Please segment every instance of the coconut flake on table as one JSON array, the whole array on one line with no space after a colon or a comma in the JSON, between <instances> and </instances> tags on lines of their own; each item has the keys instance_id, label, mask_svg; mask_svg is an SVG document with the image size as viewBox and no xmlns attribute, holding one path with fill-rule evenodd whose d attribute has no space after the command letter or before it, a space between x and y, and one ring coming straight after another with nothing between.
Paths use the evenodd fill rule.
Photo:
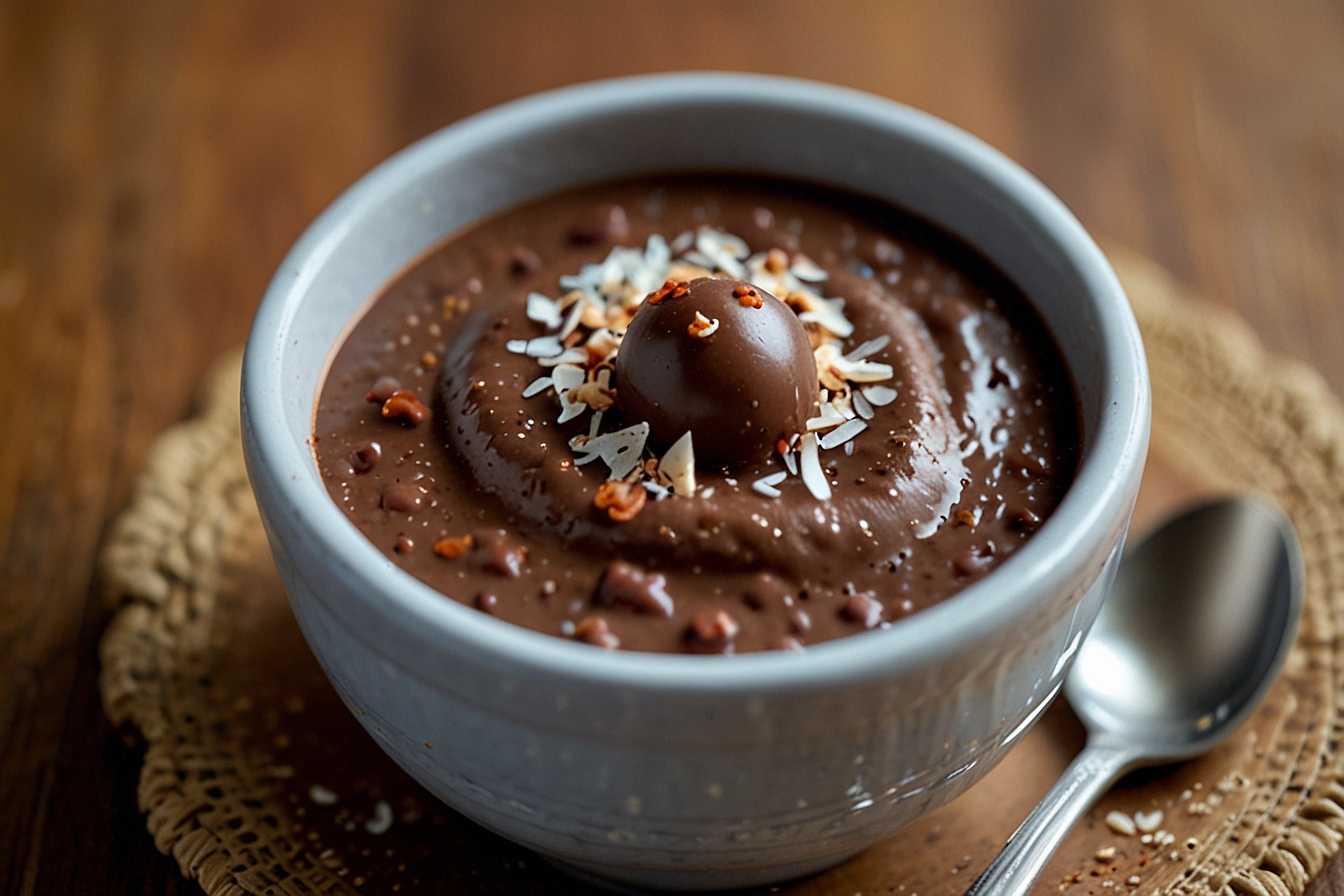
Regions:
<instances>
[{"instance_id":1,"label":"coconut flake on table","mask_svg":"<svg viewBox=\"0 0 1344 896\"><path fill-rule=\"evenodd\" d=\"M697 255L712 262L706 267L715 267L737 279L744 279L748 274L748 270L740 261L749 255L749 247L737 236L708 227L702 227L697 230L695 247ZM689 252L686 257L692 258Z\"/></svg>"},{"instance_id":2,"label":"coconut flake on table","mask_svg":"<svg viewBox=\"0 0 1344 896\"><path fill-rule=\"evenodd\" d=\"M600 458L609 468L611 479L625 479L638 465L651 428L646 421L592 438L571 440L571 447L582 455L575 460L575 464L581 466Z\"/></svg>"},{"instance_id":3,"label":"coconut flake on table","mask_svg":"<svg viewBox=\"0 0 1344 896\"><path fill-rule=\"evenodd\" d=\"M647 241L644 256L645 262L649 269L653 270L664 269L671 263L672 251L661 234L655 233L650 235ZM661 284L655 283L651 289Z\"/></svg>"},{"instance_id":4,"label":"coconut flake on table","mask_svg":"<svg viewBox=\"0 0 1344 896\"><path fill-rule=\"evenodd\" d=\"M681 256L682 260L689 262L698 266L712 271L716 267L714 259L696 250L689 250Z\"/></svg>"}]
</instances>

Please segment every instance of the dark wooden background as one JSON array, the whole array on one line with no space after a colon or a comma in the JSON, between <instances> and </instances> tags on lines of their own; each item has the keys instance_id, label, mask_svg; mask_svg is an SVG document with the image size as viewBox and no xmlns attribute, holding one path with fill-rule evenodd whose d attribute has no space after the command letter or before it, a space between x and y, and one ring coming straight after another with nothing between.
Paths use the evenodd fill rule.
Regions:
<instances>
[{"instance_id":1,"label":"dark wooden background","mask_svg":"<svg viewBox=\"0 0 1344 896\"><path fill-rule=\"evenodd\" d=\"M134 803L139 753L109 728L98 702L96 644L108 617L95 567L98 548L156 434L188 413L196 381L216 355L241 343L268 277L305 224L366 169L406 143L467 114L536 90L608 75L691 68L749 70L811 77L873 91L933 111L1001 148L1051 186L1095 234L1147 252L1208 299L1239 311L1274 349L1308 362L1344 393L1344 6L1339 0L1139 2L700 2L257 2L0 0L0 893L198 893L152 845Z\"/></svg>"}]
</instances>

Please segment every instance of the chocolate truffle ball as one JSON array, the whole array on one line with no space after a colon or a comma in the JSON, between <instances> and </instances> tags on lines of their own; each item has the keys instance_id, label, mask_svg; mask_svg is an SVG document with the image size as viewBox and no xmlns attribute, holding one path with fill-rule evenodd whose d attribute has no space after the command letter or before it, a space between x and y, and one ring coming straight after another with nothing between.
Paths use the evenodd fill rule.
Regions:
<instances>
[{"instance_id":1,"label":"chocolate truffle ball","mask_svg":"<svg viewBox=\"0 0 1344 896\"><path fill-rule=\"evenodd\" d=\"M661 450L690 430L697 465L731 466L764 460L779 441L802 432L815 409L818 390L816 367L808 337L796 315L781 301L755 285L732 279L702 278L683 284L670 284L648 296L633 317L615 359L617 399L629 422L648 421L652 443Z\"/></svg>"}]
</instances>

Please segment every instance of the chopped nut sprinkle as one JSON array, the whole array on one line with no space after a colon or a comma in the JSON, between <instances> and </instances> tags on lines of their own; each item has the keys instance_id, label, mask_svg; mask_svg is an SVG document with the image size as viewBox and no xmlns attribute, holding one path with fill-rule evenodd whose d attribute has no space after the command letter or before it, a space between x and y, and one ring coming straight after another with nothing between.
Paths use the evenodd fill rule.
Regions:
<instances>
[{"instance_id":1,"label":"chopped nut sprinkle","mask_svg":"<svg viewBox=\"0 0 1344 896\"><path fill-rule=\"evenodd\" d=\"M594 497L594 506L601 510L605 510L610 519L617 522L625 522L634 518L644 506L647 500L647 491L641 484L608 479L600 485Z\"/></svg>"},{"instance_id":2,"label":"chopped nut sprinkle","mask_svg":"<svg viewBox=\"0 0 1344 896\"><path fill-rule=\"evenodd\" d=\"M473 545L473 536L468 534L463 536L444 538L434 543L432 549L436 555L449 559L456 559Z\"/></svg>"},{"instance_id":3,"label":"chopped nut sprinkle","mask_svg":"<svg viewBox=\"0 0 1344 896\"><path fill-rule=\"evenodd\" d=\"M763 307L763 301L756 289L746 286L739 286L734 288L733 295L738 299L740 304L745 307L758 308Z\"/></svg>"},{"instance_id":4,"label":"chopped nut sprinkle","mask_svg":"<svg viewBox=\"0 0 1344 896\"><path fill-rule=\"evenodd\" d=\"M382 403L381 414L386 419L399 421L408 426L416 426L425 420L429 415L429 410L412 390L398 389Z\"/></svg>"},{"instance_id":5,"label":"chopped nut sprinkle","mask_svg":"<svg viewBox=\"0 0 1344 896\"><path fill-rule=\"evenodd\" d=\"M574 639L605 649L616 649L620 643L619 638L611 631L608 623L604 618L597 616L591 616L580 621L575 627L572 635Z\"/></svg>"},{"instance_id":6,"label":"chopped nut sprinkle","mask_svg":"<svg viewBox=\"0 0 1344 896\"><path fill-rule=\"evenodd\" d=\"M679 298L688 294L689 287L687 282L669 279L658 289L648 295L645 301L651 305L657 305L670 298Z\"/></svg>"},{"instance_id":7,"label":"chopped nut sprinkle","mask_svg":"<svg viewBox=\"0 0 1344 896\"><path fill-rule=\"evenodd\" d=\"M447 320L452 319L457 312L465 312L469 310L470 306L469 300L460 298L454 295L450 295L443 298L441 307L443 319Z\"/></svg>"}]
</instances>

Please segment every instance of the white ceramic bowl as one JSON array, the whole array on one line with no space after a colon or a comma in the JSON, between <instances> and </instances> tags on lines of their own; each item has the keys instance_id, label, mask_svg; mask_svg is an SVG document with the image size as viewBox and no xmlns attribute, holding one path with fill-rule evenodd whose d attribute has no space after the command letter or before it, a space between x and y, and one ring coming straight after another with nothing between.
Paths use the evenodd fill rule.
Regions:
<instances>
[{"instance_id":1,"label":"white ceramic bowl","mask_svg":"<svg viewBox=\"0 0 1344 896\"><path fill-rule=\"evenodd\" d=\"M1140 479L1149 427L1148 379L1139 334L1121 288L1100 251L1052 193L1001 154L942 121L883 99L822 84L755 76L683 73L582 85L513 102L440 131L392 157L344 193L303 235L278 271L259 309L247 348L242 395L246 460L278 567L304 635L344 700L383 749L421 783L460 813L569 867L611 881L658 888L706 889L775 882L830 866L964 791L998 761L1054 697L1112 579ZM501 209L578 183L680 169L746 171L813 181L886 200L959 234L1017 283L1049 324L1074 376L1081 403L1085 446L1078 475L1058 509L1026 545L965 591L890 628L794 651L716 658L609 652L511 626L444 597L395 567L349 523L325 492L308 445L323 361L365 299L413 258L446 235Z\"/></svg>"}]
</instances>

